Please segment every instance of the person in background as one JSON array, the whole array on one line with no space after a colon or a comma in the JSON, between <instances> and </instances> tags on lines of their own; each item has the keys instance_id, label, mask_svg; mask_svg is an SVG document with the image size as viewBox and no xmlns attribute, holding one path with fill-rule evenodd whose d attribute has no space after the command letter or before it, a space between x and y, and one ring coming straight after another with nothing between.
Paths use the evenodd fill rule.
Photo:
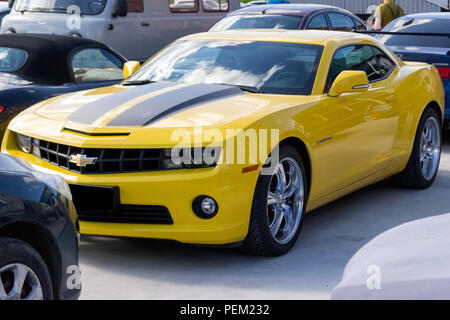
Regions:
<instances>
[{"instance_id":1,"label":"person in background","mask_svg":"<svg viewBox=\"0 0 450 320\"><path fill-rule=\"evenodd\" d=\"M395 3L395 0L381 0L382 4L379 5L375 13L375 23L373 27L374 31L379 31L392 21L400 17L404 16L404 12L401 6Z\"/></svg>"}]
</instances>

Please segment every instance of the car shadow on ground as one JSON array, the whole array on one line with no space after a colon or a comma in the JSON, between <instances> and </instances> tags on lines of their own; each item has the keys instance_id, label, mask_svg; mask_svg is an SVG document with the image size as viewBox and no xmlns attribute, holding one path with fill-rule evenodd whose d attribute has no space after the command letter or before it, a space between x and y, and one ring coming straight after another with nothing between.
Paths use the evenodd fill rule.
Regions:
<instances>
[{"instance_id":1,"label":"car shadow on ground","mask_svg":"<svg viewBox=\"0 0 450 320\"><path fill-rule=\"evenodd\" d=\"M193 246L176 243L144 239L131 239L83 236L80 245L80 261L83 272L84 292L81 298L180 299L274 299L329 298L331 291L340 280L345 266L351 257L365 244L378 235L398 225L418 219L450 212L450 198L448 194L450 186L450 135L446 133L440 170L434 185L426 190L408 190L395 188L387 181L370 186L313 211L305 220L302 233L292 251L282 257L272 258L255 257L242 254L235 250Z\"/></svg>"}]
</instances>

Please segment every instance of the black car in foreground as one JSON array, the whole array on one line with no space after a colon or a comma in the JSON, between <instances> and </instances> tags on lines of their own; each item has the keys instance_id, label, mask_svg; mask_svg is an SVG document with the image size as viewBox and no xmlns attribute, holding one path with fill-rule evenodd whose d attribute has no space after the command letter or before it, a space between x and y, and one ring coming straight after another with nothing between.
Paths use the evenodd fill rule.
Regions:
<instances>
[{"instance_id":1,"label":"black car in foreground","mask_svg":"<svg viewBox=\"0 0 450 320\"><path fill-rule=\"evenodd\" d=\"M248 6L232 12L224 17L213 26L209 31L219 31L237 29L278 29L301 30L307 29L322 30L345 31L367 31L368 29L364 22L360 18L348 11L334 6L311 4L271 4L263 5Z\"/></svg>"},{"instance_id":2,"label":"black car in foreground","mask_svg":"<svg viewBox=\"0 0 450 320\"><path fill-rule=\"evenodd\" d=\"M77 218L68 185L61 177L47 174L36 171L29 165L21 160L5 154L0 154L0 300L25 300L76 299L80 296L81 286L80 273L78 265L78 243Z\"/></svg>"},{"instance_id":3,"label":"black car in foreground","mask_svg":"<svg viewBox=\"0 0 450 320\"><path fill-rule=\"evenodd\" d=\"M30 34L1 34L0 39L0 141L9 122L13 117L26 108L42 100L66 93L88 89L113 85L123 80L123 65L127 60L104 44L91 40L83 38L54 35Z\"/></svg>"}]
</instances>

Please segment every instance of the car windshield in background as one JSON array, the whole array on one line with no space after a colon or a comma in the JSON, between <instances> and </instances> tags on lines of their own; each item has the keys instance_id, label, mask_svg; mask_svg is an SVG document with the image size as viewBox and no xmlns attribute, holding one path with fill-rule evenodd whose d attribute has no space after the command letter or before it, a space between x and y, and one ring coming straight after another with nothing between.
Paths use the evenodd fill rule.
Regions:
<instances>
[{"instance_id":1,"label":"car windshield in background","mask_svg":"<svg viewBox=\"0 0 450 320\"><path fill-rule=\"evenodd\" d=\"M294 16L272 15L236 15L234 16L228 16L224 18L217 23L212 27L210 31L218 31L236 29L286 29L295 30L299 29L303 17Z\"/></svg>"},{"instance_id":2,"label":"car windshield in background","mask_svg":"<svg viewBox=\"0 0 450 320\"><path fill-rule=\"evenodd\" d=\"M13 72L19 70L25 63L27 59L27 53L23 50L12 48L0 47L0 72Z\"/></svg>"},{"instance_id":3,"label":"car windshield in background","mask_svg":"<svg viewBox=\"0 0 450 320\"><path fill-rule=\"evenodd\" d=\"M80 9L80 13L86 15L95 15L99 14L103 11L106 4L106 0L54 0L50 1L46 0L16 0L15 10L21 12L27 11L44 12L50 12L67 13L69 7L74 6L78 6Z\"/></svg>"},{"instance_id":4,"label":"car windshield in background","mask_svg":"<svg viewBox=\"0 0 450 320\"><path fill-rule=\"evenodd\" d=\"M188 40L176 42L150 60L123 84L128 84L165 81L191 83L212 83L238 86L245 90L257 92L279 94L310 95L323 48L322 46L304 44L252 41L218 40Z\"/></svg>"},{"instance_id":5,"label":"car windshield in background","mask_svg":"<svg viewBox=\"0 0 450 320\"><path fill-rule=\"evenodd\" d=\"M431 36L409 35L377 35L376 37L387 46L408 46L450 48L450 39L447 34L450 34L450 19L422 19L402 18L392 22L385 27L382 31L386 32L407 33L442 33L444 36Z\"/></svg>"}]
</instances>

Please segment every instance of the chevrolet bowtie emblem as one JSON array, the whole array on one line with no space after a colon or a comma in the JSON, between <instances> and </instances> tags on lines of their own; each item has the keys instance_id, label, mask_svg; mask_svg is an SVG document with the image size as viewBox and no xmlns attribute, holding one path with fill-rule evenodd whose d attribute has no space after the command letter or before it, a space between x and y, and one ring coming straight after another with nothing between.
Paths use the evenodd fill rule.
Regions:
<instances>
[{"instance_id":1,"label":"chevrolet bowtie emblem","mask_svg":"<svg viewBox=\"0 0 450 320\"><path fill-rule=\"evenodd\" d=\"M93 165L99 159L96 157L87 157L86 155L78 154L76 155L71 155L69 160L70 162L75 164L79 167L85 167L88 165Z\"/></svg>"}]
</instances>

